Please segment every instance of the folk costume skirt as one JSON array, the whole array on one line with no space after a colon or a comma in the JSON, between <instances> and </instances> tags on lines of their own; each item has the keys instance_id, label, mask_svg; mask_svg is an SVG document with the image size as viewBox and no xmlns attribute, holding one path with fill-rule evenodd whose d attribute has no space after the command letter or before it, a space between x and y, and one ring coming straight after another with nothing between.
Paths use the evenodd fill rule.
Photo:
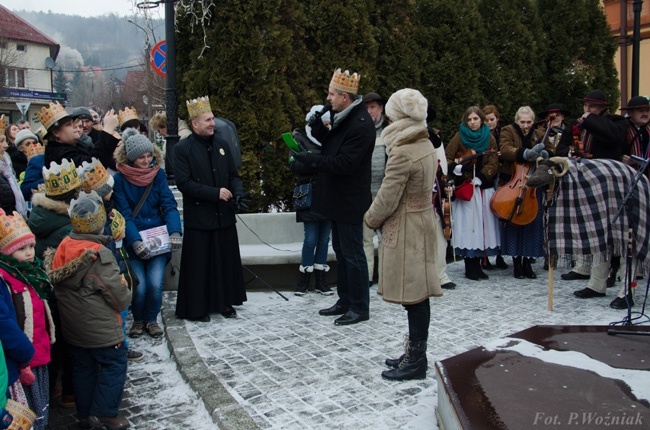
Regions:
<instances>
[{"instance_id":1,"label":"folk costume skirt","mask_svg":"<svg viewBox=\"0 0 650 430\"><path fill-rule=\"evenodd\" d=\"M230 227L214 230L199 230L186 228L184 232L176 311L176 315L180 318L199 318L212 313L221 313L225 311L227 306L240 305L247 300L236 227L234 224Z\"/></svg>"},{"instance_id":2,"label":"folk costume skirt","mask_svg":"<svg viewBox=\"0 0 650 430\"><path fill-rule=\"evenodd\" d=\"M453 220L452 243L456 250L457 255L470 258L481 257L485 255L491 256L497 254L501 239L498 220L492 213L490 209L490 200L495 191L494 188L482 189L475 187L473 195L470 201L464 201L457 199L452 202L452 212Z\"/></svg>"}]
</instances>

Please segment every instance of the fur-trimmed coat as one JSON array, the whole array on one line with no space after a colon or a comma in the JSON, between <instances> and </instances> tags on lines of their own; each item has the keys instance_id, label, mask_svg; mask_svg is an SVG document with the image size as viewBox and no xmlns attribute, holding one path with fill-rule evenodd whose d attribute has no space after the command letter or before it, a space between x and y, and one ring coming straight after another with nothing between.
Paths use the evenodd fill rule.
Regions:
<instances>
[{"instance_id":1,"label":"fur-trimmed coat","mask_svg":"<svg viewBox=\"0 0 650 430\"><path fill-rule=\"evenodd\" d=\"M166 225L169 234L176 233L182 234L181 223L176 201L168 185L165 172L161 167L153 180L153 185L147 198L134 219L132 214L148 186L133 185L120 171L114 175L113 198L116 208L126 219L125 242L129 247L137 240L143 240L139 232L152 228ZM117 164L128 164L125 145L121 145L115 152L115 159ZM154 158L158 167L162 164L162 152L154 146Z\"/></svg>"},{"instance_id":2,"label":"fur-trimmed coat","mask_svg":"<svg viewBox=\"0 0 650 430\"><path fill-rule=\"evenodd\" d=\"M48 303L44 300L40 298L34 288L26 284L2 269L0 269L0 276L8 286L10 290L16 313L16 318L20 327L27 336L34 346L35 350L34 356L30 362L30 367L36 367L48 364L51 359L51 345L56 341L54 324Z\"/></svg>"},{"instance_id":3,"label":"fur-trimmed coat","mask_svg":"<svg viewBox=\"0 0 650 430\"><path fill-rule=\"evenodd\" d=\"M427 129L419 122L408 119L403 119L394 122L383 131L382 137L387 149L388 157L384 179L376 197L364 217L365 224L372 229L381 228L381 238L378 294L386 301L403 304L416 304L432 296L442 296L439 277L436 268L436 249L435 224L432 201L432 192L438 163L435 149L428 139Z\"/></svg>"},{"instance_id":4,"label":"fur-trimmed coat","mask_svg":"<svg viewBox=\"0 0 650 430\"><path fill-rule=\"evenodd\" d=\"M32 203L33 207L27 224L36 237L35 251L37 256L42 259L47 248L56 248L63 239L69 235L72 230L72 226L68 212L68 205L66 202L52 199L48 197L42 192L32 194Z\"/></svg>"},{"instance_id":5,"label":"fur-trimmed coat","mask_svg":"<svg viewBox=\"0 0 650 430\"><path fill-rule=\"evenodd\" d=\"M81 234L73 232L61 242L56 250L50 249L45 254L44 267L54 285L63 333L67 342L74 346L90 349L107 347L117 345L125 340L120 312L128 307L131 301L131 293L112 253L105 245L111 239L107 236L90 234Z\"/></svg>"}]
</instances>

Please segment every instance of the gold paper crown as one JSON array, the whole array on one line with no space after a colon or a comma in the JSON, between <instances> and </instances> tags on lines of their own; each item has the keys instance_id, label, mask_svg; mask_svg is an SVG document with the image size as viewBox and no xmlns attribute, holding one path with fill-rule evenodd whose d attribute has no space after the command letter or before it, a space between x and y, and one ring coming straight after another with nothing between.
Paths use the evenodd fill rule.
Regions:
<instances>
[{"instance_id":1,"label":"gold paper crown","mask_svg":"<svg viewBox=\"0 0 650 430\"><path fill-rule=\"evenodd\" d=\"M57 196L62 195L81 187L82 183L77 171L75 164L63 158L61 165L58 164L54 161L50 163L50 167L49 169L44 166L42 170L43 174L45 189L46 196Z\"/></svg>"},{"instance_id":2,"label":"gold paper crown","mask_svg":"<svg viewBox=\"0 0 650 430\"><path fill-rule=\"evenodd\" d=\"M94 190L98 190L109 182L112 178L100 161L96 158L93 157L90 163L86 161L83 162L81 166L77 169L78 173L82 180L82 184L81 187L83 191L88 192Z\"/></svg>"},{"instance_id":3,"label":"gold paper crown","mask_svg":"<svg viewBox=\"0 0 650 430\"><path fill-rule=\"evenodd\" d=\"M14 211L12 215L8 215L0 208L0 250L4 250L6 254L11 254L18 249L26 244L25 242L35 243L35 237L29 228L25 220L19 213Z\"/></svg>"},{"instance_id":4,"label":"gold paper crown","mask_svg":"<svg viewBox=\"0 0 650 430\"><path fill-rule=\"evenodd\" d=\"M186 102L188 113L189 118L193 118L201 114L208 113L212 112L208 95L203 97L199 97L198 99L188 100Z\"/></svg>"},{"instance_id":5,"label":"gold paper crown","mask_svg":"<svg viewBox=\"0 0 650 430\"><path fill-rule=\"evenodd\" d=\"M338 90L354 94L357 94L360 80L360 76L356 73L350 74L349 70L345 70L345 72L341 72L341 67L335 70L331 80L330 85L331 86Z\"/></svg>"},{"instance_id":6,"label":"gold paper crown","mask_svg":"<svg viewBox=\"0 0 650 430\"><path fill-rule=\"evenodd\" d=\"M114 240L118 240L125 230L126 223L124 217L116 209L112 209L109 215L109 219L111 220L110 229L111 227L111 233Z\"/></svg>"},{"instance_id":7,"label":"gold paper crown","mask_svg":"<svg viewBox=\"0 0 650 430\"><path fill-rule=\"evenodd\" d=\"M45 140L45 136L47 135L47 130L42 126L37 130L36 130L35 134L43 141Z\"/></svg>"},{"instance_id":8,"label":"gold paper crown","mask_svg":"<svg viewBox=\"0 0 650 430\"><path fill-rule=\"evenodd\" d=\"M77 199L72 199L68 211L71 221L72 226L74 231L80 233L91 233L97 231L105 226L107 216L101 198L94 190L89 193L81 191ZM82 214L83 211L92 206L92 212L87 210Z\"/></svg>"},{"instance_id":9,"label":"gold paper crown","mask_svg":"<svg viewBox=\"0 0 650 430\"><path fill-rule=\"evenodd\" d=\"M23 150L25 153L26 157L28 160L35 155L44 154L44 149L43 145L39 142L29 145L25 145L23 146Z\"/></svg>"},{"instance_id":10,"label":"gold paper crown","mask_svg":"<svg viewBox=\"0 0 650 430\"><path fill-rule=\"evenodd\" d=\"M42 125L47 131L61 119L69 116L68 112L67 112L59 102L49 102L49 108L42 107L40 112L37 112L37 115Z\"/></svg>"},{"instance_id":11,"label":"gold paper crown","mask_svg":"<svg viewBox=\"0 0 650 430\"><path fill-rule=\"evenodd\" d=\"M1 116L0 114L0 134L4 134L6 127L6 117L3 113Z\"/></svg>"},{"instance_id":12,"label":"gold paper crown","mask_svg":"<svg viewBox=\"0 0 650 430\"><path fill-rule=\"evenodd\" d=\"M126 107L122 110L118 111L118 115L119 127L121 128L127 121L134 120L139 120L139 118L136 110L134 107L128 108L130 107Z\"/></svg>"}]
</instances>

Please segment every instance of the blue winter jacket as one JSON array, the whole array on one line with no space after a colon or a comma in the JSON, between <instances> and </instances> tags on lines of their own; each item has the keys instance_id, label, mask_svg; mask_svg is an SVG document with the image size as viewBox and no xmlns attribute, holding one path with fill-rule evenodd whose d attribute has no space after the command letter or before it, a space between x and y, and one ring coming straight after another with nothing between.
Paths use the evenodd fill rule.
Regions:
<instances>
[{"instance_id":1,"label":"blue winter jacket","mask_svg":"<svg viewBox=\"0 0 650 430\"><path fill-rule=\"evenodd\" d=\"M8 385L10 386L18 380L19 368L27 365L31 360L34 354L34 348L31 342L19 326L17 320L11 294L7 285L1 277L0 279L0 338L5 357L8 374Z\"/></svg>"}]
</instances>

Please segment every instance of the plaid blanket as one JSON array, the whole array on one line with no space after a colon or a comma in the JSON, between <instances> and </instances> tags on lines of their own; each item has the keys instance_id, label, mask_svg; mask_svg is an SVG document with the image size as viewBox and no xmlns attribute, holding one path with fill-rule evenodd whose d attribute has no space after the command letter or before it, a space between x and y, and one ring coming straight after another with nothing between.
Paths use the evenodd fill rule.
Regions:
<instances>
[{"instance_id":1,"label":"plaid blanket","mask_svg":"<svg viewBox=\"0 0 650 430\"><path fill-rule=\"evenodd\" d=\"M591 160L587 159L569 159L569 170L562 178L558 178L555 191L551 200L547 201L545 221L548 250L562 261L573 255L592 255L595 261L607 260L613 255L626 255L628 239L628 228L632 228L638 267L647 271L650 267L650 259L647 258L650 239L648 235L650 183L646 176L642 175L616 222L612 222L634 180L636 171L629 166L620 162L606 159Z\"/></svg>"}]
</instances>

